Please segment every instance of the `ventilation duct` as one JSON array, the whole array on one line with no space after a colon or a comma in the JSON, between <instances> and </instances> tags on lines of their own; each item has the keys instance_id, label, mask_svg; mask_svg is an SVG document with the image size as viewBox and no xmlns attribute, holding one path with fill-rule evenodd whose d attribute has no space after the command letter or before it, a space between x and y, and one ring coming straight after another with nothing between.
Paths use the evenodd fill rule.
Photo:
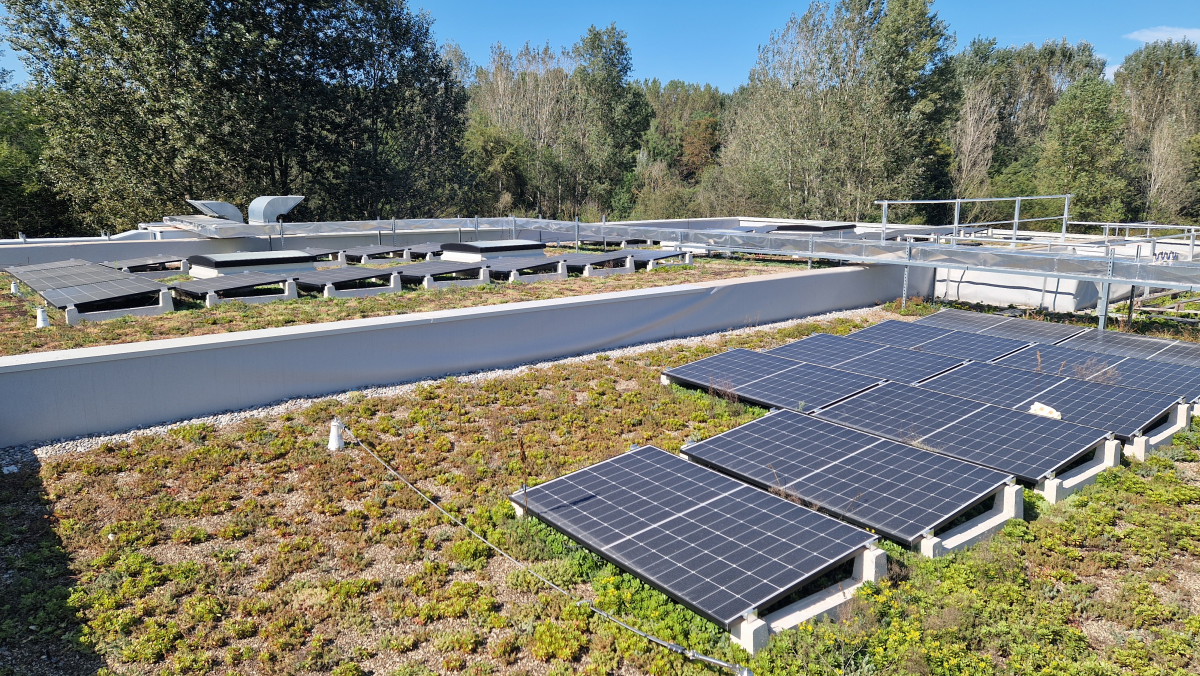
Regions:
<instances>
[{"instance_id":1,"label":"ventilation duct","mask_svg":"<svg viewBox=\"0 0 1200 676\"><path fill-rule=\"evenodd\" d=\"M243 218L239 209L235 206L229 203L220 201L196 200L187 199L187 202L204 214L212 217L221 218L237 223L243 223Z\"/></svg>"},{"instance_id":2,"label":"ventilation duct","mask_svg":"<svg viewBox=\"0 0 1200 676\"><path fill-rule=\"evenodd\" d=\"M275 224L280 217L285 215L305 198L304 196L294 195L287 196L260 196L251 202L248 209L249 223L266 223Z\"/></svg>"}]
</instances>

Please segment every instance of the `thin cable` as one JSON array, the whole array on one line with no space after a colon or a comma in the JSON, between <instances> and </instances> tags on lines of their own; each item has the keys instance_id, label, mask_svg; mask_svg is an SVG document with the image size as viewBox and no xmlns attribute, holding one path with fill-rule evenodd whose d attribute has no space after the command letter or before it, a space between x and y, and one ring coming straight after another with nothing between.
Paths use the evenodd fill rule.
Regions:
<instances>
[{"instance_id":1,"label":"thin cable","mask_svg":"<svg viewBox=\"0 0 1200 676\"><path fill-rule=\"evenodd\" d=\"M564 595L578 606L587 606L591 611L629 631L688 659L704 662L730 670L738 676L754 676L749 668L708 656L649 634L629 625L623 621L596 607L591 601L580 599L543 576L495 545L452 515L388 464L361 440L357 438L349 428L342 426L344 432L355 443L365 451L390 473L456 525L463 528L474 537L548 586Z\"/></svg>"}]
</instances>

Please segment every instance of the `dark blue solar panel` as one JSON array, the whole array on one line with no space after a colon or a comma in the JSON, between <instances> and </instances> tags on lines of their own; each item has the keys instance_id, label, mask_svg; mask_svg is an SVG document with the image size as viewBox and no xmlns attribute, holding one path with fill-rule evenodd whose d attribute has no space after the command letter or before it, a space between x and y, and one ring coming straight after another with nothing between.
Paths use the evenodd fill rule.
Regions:
<instances>
[{"instance_id":1,"label":"dark blue solar panel","mask_svg":"<svg viewBox=\"0 0 1200 676\"><path fill-rule=\"evenodd\" d=\"M832 366L869 353L881 349L880 345L853 340L843 337L826 334L815 334L808 337L768 351L769 354L823 366Z\"/></svg>"},{"instance_id":2,"label":"dark blue solar panel","mask_svg":"<svg viewBox=\"0 0 1200 676\"><path fill-rule=\"evenodd\" d=\"M972 362L919 384L921 387L960 397L1011 408L1027 408L1033 398L1066 380L1052 375L980 362Z\"/></svg>"},{"instance_id":3,"label":"dark blue solar panel","mask_svg":"<svg viewBox=\"0 0 1200 676\"><path fill-rule=\"evenodd\" d=\"M962 359L913 351L885 346L878 350L836 365L838 369L903 383L913 383L943 372L963 363Z\"/></svg>"}]
</instances>

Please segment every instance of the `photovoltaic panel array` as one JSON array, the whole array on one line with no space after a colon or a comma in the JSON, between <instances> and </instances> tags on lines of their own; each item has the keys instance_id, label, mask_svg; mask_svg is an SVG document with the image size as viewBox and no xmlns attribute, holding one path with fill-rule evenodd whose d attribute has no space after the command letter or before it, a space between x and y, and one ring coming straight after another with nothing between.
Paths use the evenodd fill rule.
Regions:
<instances>
[{"instance_id":1,"label":"photovoltaic panel array","mask_svg":"<svg viewBox=\"0 0 1200 676\"><path fill-rule=\"evenodd\" d=\"M346 249L345 252L348 262L364 263L367 258L374 257L386 256L390 254L402 253L407 247L403 245L368 245Z\"/></svg>"},{"instance_id":2,"label":"photovoltaic panel array","mask_svg":"<svg viewBox=\"0 0 1200 676\"><path fill-rule=\"evenodd\" d=\"M403 283L421 283L426 276L435 277L444 275L461 274L478 274L484 264L479 262L457 262L436 260L397 266L388 270L400 275Z\"/></svg>"},{"instance_id":3,"label":"photovoltaic panel array","mask_svg":"<svg viewBox=\"0 0 1200 676\"><path fill-rule=\"evenodd\" d=\"M1004 408L987 405L965 418L920 439L921 447L1017 475L1020 480L1034 484L1068 466L1104 441L1107 436L1102 430Z\"/></svg>"},{"instance_id":4,"label":"photovoltaic panel array","mask_svg":"<svg viewBox=\"0 0 1200 676\"><path fill-rule=\"evenodd\" d=\"M939 328L931 326L893 320L888 320L850 334L847 338L924 352L980 361L987 361L1018 350L1029 343L1023 341Z\"/></svg>"},{"instance_id":5,"label":"photovoltaic panel array","mask_svg":"<svg viewBox=\"0 0 1200 676\"><path fill-rule=\"evenodd\" d=\"M767 351L768 354L813 364L831 367L854 358L882 349L881 345L862 342L828 334L819 333Z\"/></svg>"},{"instance_id":6,"label":"photovoltaic panel array","mask_svg":"<svg viewBox=\"0 0 1200 676\"><path fill-rule=\"evenodd\" d=\"M1151 358L1171 345L1173 341L1168 341L1147 337L1131 335L1107 330L1090 329L1064 342L1063 346L1105 354L1130 357Z\"/></svg>"},{"instance_id":7,"label":"photovoltaic panel array","mask_svg":"<svg viewBox=\"0 0 1200 676\"><path fill-rule=\"evenodd\" d=\"M183 282L178 282L172 285L176 289L192 297L203 297L210 292L220 293L257 287L281 284L295 277L298 273L273 273L248 271L239 273L199 279Z\"/></svg>"},{"instance_id":8,"label":"photovoltaic panel array","mask_svg":"<svg viewBox=\"0 0 1200 676\"><path fill-rule=\"evenodd\" d=\"M155 294L168 287L160 283L102 265L80 260L71 260L51 263L8 267L8 272L41 295L49 304L60 309L75 306L83 313L91 304L126 299L140 300L139 296Z\"/></svg>"},{"instance_id":9,"label":"photovoltaic panel array","mask_svg":"<svg viewBox=\"0 0 1200 676\"><path fill-rule=\"evenodd\" d=\"M816 412L819 417L906 443L916 442L928 435L981 409L985 404L898 383L886 383L878 387Z\"/></svg>"},{"instance_id":10,"label":"photovoltaic panel array","mask_svg":"<svg viewBox=\"0 0 1200 676\"><path fill-rule=\"evenodd\" d=\"M686 448L684 452L695 461L761 487L786 492L827 513L873 529L910 547L920 536L947 523L1008 482L1009 475L949 457L883 439L790 411L780 411Z\"/></svg>"},{"instance_id":11,"label":"photovoltaic panel array","mask_svg":"<svg viewBox=\"0 0 1200 676\"><path fill-rule=\"evenodd\" d=\"M785 597L849 559L875 540L876 536L652 447L643 447L512 495L512 501L609 561L630 572L711 621L727 628L749 611L761 609Z\"/></svg>"},{"instance_id":12,"label":"photovoltaic panel array","mask_svg":"<svg viewBox=\"0 0 1200 676\"><path fill-rule=\"evenodd\" d=\"M1058 471L1094 448L1109 435L1098 429L968 400L912 386L889 383L840 402L820 411L815 415L865 431L1012 474L1022 481L1035 483Z\"/></svg>"},{"instance_id":13,"label":"photovoltaic panel array","mask_svg":"<svg viewBox=\"0 0 1200 676\"><path fill-rule=\"evenodd\" d=\"M371 279L389 279L394 272L394 268L366 268L354 266L352 267L336 267L310 272L296 273L295 278L298 288L308 291L324 289L327 284L343 284Z\"/></svg>"},{"instance_id":14,"label":"photovoltaic panel array","mask_svg":"<svg viewBox=\"0 0 1200 676\"><path fill-rule=\"evenodd\" d=\"M604 253L569 253L555 257L566 262L568 269L574 271L581 270L588 265L597 266L609 264L623 265L631 253L627 250L617 250Z\"/></svg>"},{"instance_id":15,"label":"photovoltaic panel array","mask_svg":"<svg viewBox=\"0 0 1200 676\"><path fill-rule=\"evenodd\" d=\"M1161 351L1153 355L1153 360L1197 367L1200 367L1200 344L1190 342L1180 341L1166 347Z\"/></svg>"},{"instance_id":16,"label":"photovoltaic panel array","mask_svg":"<svg viewBox=\"0 0 1200 676\"><path fill-rule=\"evenodd\" d=\"M1036 402L1054 408L1066 421L1098 428L1126 438L1151 428L1154 422L1180 400L1178 396L1055 376L993 364L974 362L923 383L919 386L960 397L1026 411Z\"/></svg>"},{"instance_id":17,"label":"photovoltaic panel array","mask_svg":"<svg viewBox=\"0 0 1200 676\"><path fill-rule=\"evenodd\" d=\"M1054 344L1069 338L1085 330L1081 327L1015 318L1011 318L1001 324L978 331L983 334L1019 340L1031 343L1041 343Z\"/></svg>"},{"instance_id":18,"label":"photovoltaic panel array","mask_svg":"<svg viewBox=\"0 0 1200 676\"><path fill-rule=\"evenodd\" d=\"M878 350L837 364L833 368L903 383L913 383L943 372L963 363L962 359L884 346Z\"/></svg>"},{"instance_id":19,"label":"photovoltaic panel array","mask_svg":"<svg viewBox=\"0 0 1200 676\"><path fill-rule=\"evenodd\" d=\"M1059 346L1040 345L1030 347L997 361L1001 365L1030 370L1038 370L1102 383L1182 396L1189 401L1200 399L1200 368L1180 364L1096 353Z\"/></svg>"},{"instance_id":20,"label":"photovoltaic panel array","mask_svg":"<svg viewBox=\"0 0 1200 676\"><path fill-rule=\"evenodd\" d=\"M1027 410L1032 401L1042 393L1066 381L1066 379L1048 374L1011 368L980 362L972 362L921 383L921 387L955 396L1005 407Z\"/></svg>"},{"instance_id":21,"label":"photovoltaic panel array","mask_svg":"<svg viewBox=\"0 0 1200 676\"><path fill-rule=\"evenodd\" d=\"M1059 412L1064 420L1112 432L1120 437L1128 438L1153 429L1181 399L1176 395L1166 394L1089 382L1075 379L1067 379L1064 383L1038 395L1037 401L1053 408Z\"/></svg>"},{"instance_id":22,"label":"photovoltaic panel array","mask_svg":"<svg viewBox=\"0 0 1200 676\"><path fill-rule=\"evenodd\" d=\"M934 314L917 320L915 324L970 332L1023 341L1027 343L1057 343L1080 333L1086 329L1081 327L1002 316L956 310L942 310Z\"/></svg>"},{"instance_id":23,"label":"photovoltaic panel array","mask_svg":"<svg viewBox=\"0 0 1200 676\"><path fill-rule=\"evenodd\" d=\"M805 363L800 363L784 370L736 387L731 391L741 399L764 406L806 412L860 392L879 383L881 379Z\"/></svg>"},{"instance_id":24,"label":"photovoltaic panel array","mask_svg":"<svg viewBox=\"0 0 1200 676\"><path fill-rule=\"evenodd\" d=\"M557 270L559 258L542 255L526 257L505 257L487 260L486 265L493 273L507 275L514 271L523 272L539 273Z\"/></svg>"},{"instance_id":25,"label":"photovoltaic panel array","mask_svg":"<svg viewBox=\"0 0 1200 676\"><path fill-rule=\"evenodd\" d=\"M912 348L932 340L950 335L951 331L935 327L894 320L888 320L857 331L849 335L853 339L901 348Z\"/></svg>"},{"instance_id":26,"label":"photovoltaic panel array","mask_svg":"<svg viewBox=\"0 0 1200 676\"><path fill-rule=\"evenodd\" d=\"M952 331L947 335L921 344L913 348L915 350L979 361L990 361L1019 350L1028 345L1026 341L998 337L960 331Z\"/></svg>"},{"instance_id":27,"label":"photovoltaic panel array","mask_svg":"<svg viewBox=\"0 0 1200 676\"><path fill-rule=\"evenodd\" d=\"M952 309L944 309L934 314L918 319L913 323L953 330L976 333L984 329L996 326L1010 319L1003 316Z\"/></svg>"},{"instance_id":28,"label":"photovoltaic panel array","mask_svg":"<svg viewBox=\"0 0 1200 676\"><path fill-rule=\"evenodd\" d=\"M181 262L184 258L183 256L162 254L153 256L102 262L101 265L119 270L128 269L132 272L163 269L168 264L177 263Z\"/></svg>"},{"instance_id":29,"label":"photovoltaic panel array","mask_svg":"<svg viewBox=\"0 0 1200 676\"><path fill-rule=\"evenodd\" d=\"M731 392L735 388L795 366L796 362L780 357L739 348L730 350L719 354L667 370L663 373L673 380L680 381L700 388L711 389L723 392Z\"/></svg>"}]
</instances>

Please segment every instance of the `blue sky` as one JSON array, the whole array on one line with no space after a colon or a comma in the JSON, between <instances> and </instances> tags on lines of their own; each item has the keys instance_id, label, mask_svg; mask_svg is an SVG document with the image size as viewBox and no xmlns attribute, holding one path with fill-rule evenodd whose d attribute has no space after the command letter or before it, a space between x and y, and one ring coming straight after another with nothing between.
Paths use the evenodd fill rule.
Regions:
<instances>
[{"instance_id":1,"label":"blue sky","mask_svg":"<svg viewBox=\"0 0 1200 676\"><path fill-rule=\"evenodd\" d=\"M755 60L758 46L766 41L771 31L782 26L792 12L802 12L807 4L770 1L746 3L699 0L640 1L618 0L588 3L536 0L517 3L476 0L410 0L412 6L426 9L434 19L438 42L455 41L476 61L487 61L490 46L498 41L514 47L529 41L560 46L573 44L589 25L604 26L614 22L629 34L637 78L682 79L691 82L708 82L728 91L743 83ZM1001 45L1039 43L1047 39L1089 40L1113 68L1145 39L1186 34L1200 42L1200 0L1154 0L1138 2L1107 0L936 0L934 8L957 36L959 49L976 36L996 37ZM24 80L24 71L13 53L6 51L0 65L15 72L14 81Z\"/></svg>"}]
</instances>

